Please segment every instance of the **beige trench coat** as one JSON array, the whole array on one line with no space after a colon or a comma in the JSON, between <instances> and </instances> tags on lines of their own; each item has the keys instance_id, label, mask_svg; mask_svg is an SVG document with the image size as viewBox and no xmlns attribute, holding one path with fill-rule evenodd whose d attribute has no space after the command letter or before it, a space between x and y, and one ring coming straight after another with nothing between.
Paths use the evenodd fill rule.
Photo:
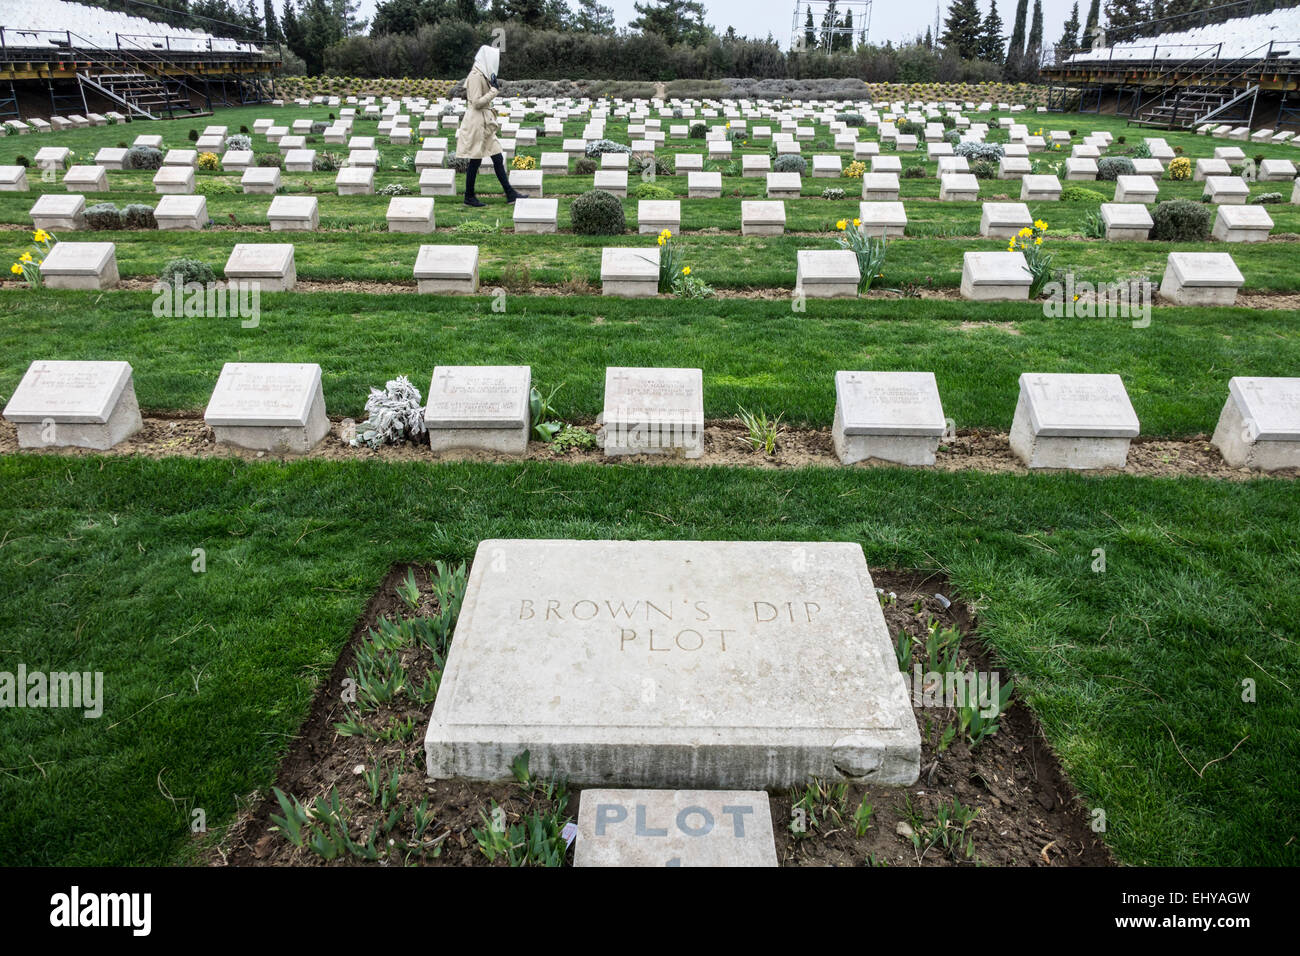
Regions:
<instances>
[{"instance_id":1,"label":"beige trench coat","mask_svg":"<svg viewBox=\"0 0 1300 956\"><path fill-rule=\"evenodd\" d=\"M466 81L466 95L468 107L458 127L456 153L457 157L485 159L502 151L497 135L499 123L493 102L498 92L488 81L481 71L477 69L472 70Z\"/></svg>"}]
</instances>

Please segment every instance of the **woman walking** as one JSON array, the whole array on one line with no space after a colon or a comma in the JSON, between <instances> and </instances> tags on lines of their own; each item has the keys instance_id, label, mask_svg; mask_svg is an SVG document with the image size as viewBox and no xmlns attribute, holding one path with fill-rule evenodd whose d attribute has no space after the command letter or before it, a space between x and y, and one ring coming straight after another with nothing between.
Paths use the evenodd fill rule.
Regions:
<instances>
[{"instance_id":1,"label":"woman walking","mask_svg":"<svg viewBox=\"0 0 1300 956\"><path fill-rule=\"evenodd\" d=\"M502 149L496 135L500 125L492 102L500 91L500 82L497 76L500 52L496 47L484 45L477 52L472 70L466 80L466 95L468 108L458 128L456 156L469 159L465 183L464 205L481 208L485 204L475 196L476 177L482 160L490 157L495 173L505 192L507 203L513 203L518 198L526 198L527 194L515 190L510 183L505 169Z\"/></svg>"}]
</instances>

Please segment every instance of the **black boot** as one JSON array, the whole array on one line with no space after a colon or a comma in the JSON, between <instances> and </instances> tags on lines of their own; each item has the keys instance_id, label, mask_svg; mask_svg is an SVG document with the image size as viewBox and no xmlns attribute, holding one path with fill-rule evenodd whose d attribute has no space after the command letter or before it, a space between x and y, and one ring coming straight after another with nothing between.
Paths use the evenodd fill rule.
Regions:
<instances>
[{"instance_id":1,"label":"black boot","mask_svg":"<svg viewBox=\"0 0 1300 956\"><path fill-rule=\"evenodd\" d=\"M466 184L464 200L464 204L471 207L482 207L486 205L475 196L475 183L478 170L481 163L480 159L471 159L466 172Z\"/></svg>"},{"instance_id":2,"label":"black boot","mask_svg":"<svg viewBox=\"0 0 1300 956\"><path fill-rule=\"evenodd\" d=\"M519 198L527 198L528 194L515 190L509 180L504 164L503 154L497 153L491 157L495 173L505 192L507 204L512 204Z\"/></svg>"}]
</instances>

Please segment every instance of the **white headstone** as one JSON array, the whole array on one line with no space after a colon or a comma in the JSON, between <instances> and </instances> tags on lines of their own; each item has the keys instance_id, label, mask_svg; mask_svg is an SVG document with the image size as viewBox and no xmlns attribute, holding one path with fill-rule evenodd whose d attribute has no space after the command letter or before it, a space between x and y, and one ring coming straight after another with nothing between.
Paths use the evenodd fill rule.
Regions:
<instances>
[{"instance_id":1,"label":"white headstone","mask_svg":"<svg viewBox=\"0 0 1300 956\"><path fill-rule=\"evenodd\" d=\"M1139 434L1139 423L1120 376L1114 374L1026 373L1020 376L1020 393L1010 436L1011 449L1031 468L1095 469L1125 467L1130 440Z\"/></svg>"},{"instance_id":2,"label":"white headstone","mask_svg":"<svg viewBox=\"0 0 1300 956\"><path fill-rule=\"evenodd\" d=\"M837 454L844 465L871 459L928 467L935 463L938 444L947 427L934 375L927 372L860 371L838 371L835 376L836 406L832 437Z\"/></svg>"},{"instance_id":3,"label":"white headstone","mask_svg":"<svg viewBox=\"0 0 1300 956\"><path fill-rule=\"evenodd\" d=\"M427 396L425 419L432 450L473 449L517 455L526 453L529 438L531 373L529 366L439 366L435 370Z\"/></svg>"},{"instance_id":4,"label":"white headstone","mask_svg":"<svg viewBox=\"0 0 1300 956\"><path fill-rule=\"evenodd\" d=\"M213 429L217 443L227 443L254 450L305 453L315 446L329 431L321 384L321 367L313 363L225 363L204 414L204 420Z\"/></svg>"},{"instance_id":5,"label":"white headstone","mask_svg":"<svg viewBox=\"0 0 1300 956\"><path fill-rule=\"evenodd\" d=\"M1211 441L1229 464L1235 467L1269 471L1284 468L1300 468L1300 377L1233 377L1229 384L1229 395Z\"/></svg>"},{"instance_id":6,"label":"white headstone","mask_svg":"<svg viewBox=\"0 0 1300 956\"><path fill-rule=\"evenodd\" d=\"M16 424L19 447L28 448L71 446L107 450L143 428L134 389L131 365L120 361L36 361L30 365L4 409L4 418Z\"/></svg>"},{"instance_id":7,"label":"white headstone","mask_svg":"<svg viewBox=\"0 0 1300 956\"><path fill-rule=\"evenodd\" d=\"M641 454L681 454L688 459L702 456L704 428L701 369L609 367L606 372L602 436L606 455Z\"/></svg>"}]
</instances>

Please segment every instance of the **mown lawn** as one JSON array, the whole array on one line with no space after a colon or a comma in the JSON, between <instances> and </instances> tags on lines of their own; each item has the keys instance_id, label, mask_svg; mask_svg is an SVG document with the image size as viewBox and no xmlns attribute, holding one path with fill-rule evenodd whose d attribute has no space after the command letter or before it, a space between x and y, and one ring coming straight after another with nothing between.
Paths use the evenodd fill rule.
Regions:
<instances>
[{"instance_id":1,"label":"mown lawn","mask_svg":"<svg viewBox=\"0 0 1300 956\"><path fill-rule=\"evenodd\" d=\"M404 373L424 392L437 364L528 364L537 383L560 385L559 410L570 418L593 419L601 412L606 365L700 367L704 374L706 416L731 418L739 406L783 415L789 423L829 426L834 410L833 374L838 369L921 369L935 372L946 413L960 427L1010 428L1021 372L1113 372L1122 375L1146 435L1183 436L1213 431L1233 375L1293 375L1300 366L1300 342L1292 312L1237 309L1156 308L1147 328L1134 328L1127 319L1048 319L1039 306L930 300L809 301L806 313L795 313L786 301L712 300L684 305L678 301L506 295L503 312L494 312L492 296L464 297L331 293L266 295L258 329L244 329L237 318L154 317L149 293L73 293L42 290L0 293L0 396L8 395L35 359L119 359L131 362L141 406L154 410L202 410L225 361L291 361L321 363L327 411L335 415L362 416L368 389Z\"/></svg>"},{"instance_id":2,"label":"mown lawn","mask_svg":"<svg viewBox=\"0 0 1300 956\"><path fill-rule=\"evenodd\" d=\"M100 720L57 709L10 711L0 723L0 854L8 863L170 863L191 858L190 811L201 807L214 828L229 820L239 798L272 782L275 766L368 597L391 562L471 557L478 540L496 536L844 540L861 542L873 567L937 569L950 575L956 594L981 608L981 631L1017 680L1090 808L1105 810L1107 839L1122 861L1135 864L1294 864L1300 862L1295 766L1300 759L1300 704L1292 690L1299 663L1299 516L1293 483L928 473L917 470L816 469L776 474L746 470L574 466L140 460L11 456L0 460L1 659L32 670L103 670L108 704ZM206 550L207 573L191 571L194 548ZM1096 548L1106 550L1106 573L1091 571ZM1241 700L1246 678L1257 682L1257 702Z\"/></svg>"}]
</instances>

